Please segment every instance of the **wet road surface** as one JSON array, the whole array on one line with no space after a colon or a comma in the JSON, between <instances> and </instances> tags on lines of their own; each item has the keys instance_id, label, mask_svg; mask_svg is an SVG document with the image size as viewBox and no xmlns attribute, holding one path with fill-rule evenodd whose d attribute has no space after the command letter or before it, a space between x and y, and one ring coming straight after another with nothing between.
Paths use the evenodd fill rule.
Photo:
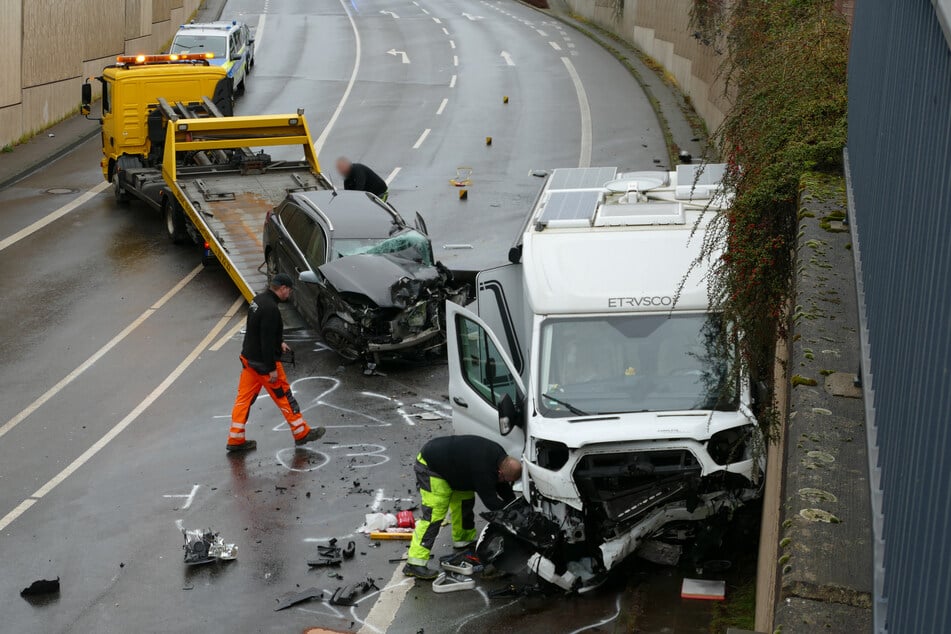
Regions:
<instances>
[{"instance_id":1,"label":"wet road surface","mask_svg":"<svg viewBox=\"0 0 951 634\"><path fill-rule=\"evenodd\" d=\"M168 242L159 216L137 203L120 208L108 189L24 239L1 243L0 378L4 387L0 411L0 630L13 632L298 631L314 626L366 632L477 631L489 624L500 631L611 631L627 622L618 607L624 584L590 597L565 599L488 599L486 592L505 582L485 582L479 591L442 596L397 574L406 542L373 543L357 535L357 557L339 570L344 582L304 564L318 539L350 536L368 513L416 506L411 464L419 447L431 436L449 432L445 365L387 365L383 376L365 377L356 366L345 366L304 327L287 333L299 363L288 371L308 421L328 427L324 440L296 452L278 411L268 399L258 399L248 431L259 450L240 460L223 451L237 377L243 304L223 270L199 266L200 253ZM341 153L368 164L391 181L391 201L409 220L417 210L426 218L438 256L455 268L476 269L502 262L540 183L531 169L592 164L647 170L667 152L648 102L624 69L592 42L516 2L437 1L230 0L223 15L258 24L256 66L237 108L239 114L305 109L327 170ZM100 184L98 138L0 193L0 241L10 237ZM370 575L386 592L370 594L351 610L314 602L283 612L272 611L278 596L312 586L332 590ZM195 569L183 566L179 527L214 529L239 547L238 561ZM32 580L59 576L63 590L54 600L32 604L17 596ZM459 166L472 167L473 184L464 203L448 182ZM678 590L676 582L657 585L665 597ZM694 604L676 608L706 614L707 607ZM447 552L447 535L442 535L435 554ZM664 631L704 631L691 626Z\"/></svg>"}]
</instances>

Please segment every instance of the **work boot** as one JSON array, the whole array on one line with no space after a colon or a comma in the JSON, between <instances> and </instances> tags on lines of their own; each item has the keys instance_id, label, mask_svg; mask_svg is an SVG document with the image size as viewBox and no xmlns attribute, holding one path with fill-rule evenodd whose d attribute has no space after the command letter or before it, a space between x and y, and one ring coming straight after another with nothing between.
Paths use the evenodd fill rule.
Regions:
<instances>
[{"instance_id":1,"label":"work boot","mask_svg":"<svg viewBox=\"0 0 951 634\"><path fill-rule=\"evenodd\" d=\"M438 572L429 568L428 566L416 565L407 563L403 569L403 574L406 576L426 580L430 580L434 579L438 576Z\"/></svg>"},{"instance_id":2,"label":"work boot","mask_svg":"<svg viewBox=\"0 0 951 634\"><path fill-rule=\"evenodd\" d=\"M453 549L456 551L461 551L472 550L472 548L475 544L477 540L472 540L468 541L463 541L459 542L455 541L452 544Z\"/></svg>"},{"instance_id":3,"label":"work boot","mask_svg":"<svg viewBox=\"0 0 951 634\"><path fill-rule=\"evenodd\" d=\"M301 446L313 441L317 440L325 434L325 427L317 427L313 428L302 438L295 440L295 446Z\"/></svg>"},{"instance_id":4,"label":"work boot","mask_svg":"<svg viewBox=\"0 0 951 634\"><path fill-rule=\"evenodd\" d=\"M257 442L249 439L240 444L227 444L227 453L242 453L251 451L256 449Z\"/></svg>"}]
</instances>

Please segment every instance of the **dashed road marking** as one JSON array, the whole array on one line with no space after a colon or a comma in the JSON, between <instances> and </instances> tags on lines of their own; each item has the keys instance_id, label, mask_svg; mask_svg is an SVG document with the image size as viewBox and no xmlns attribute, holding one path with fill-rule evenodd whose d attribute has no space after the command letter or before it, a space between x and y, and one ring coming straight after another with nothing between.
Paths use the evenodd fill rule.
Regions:
<instances>
[{"instance_id":1,"label":"dashed road marking","mask_svg":"<svg viewBox=\"0 0 951 634\"><path fill-rule=\"evenodd\" d=\"M454 66L458 66L459 64L459 59L457 55L454 55L453 58L453 64Z\"/></svg>"},{"instance_id":2,"label":"dashed road marking","mask_svg":"<svg viewBox=\"0 0 951 634\"><path fill-rule=\"evenodd\" d=\"M450 35L450 34L447 28L443 27L442 30L446 36Z\"/></svg>"},{"instance_id":3,"label":"dashed road marking","mask_svg":"<svg viewBox=\"0 0 951 634\"><path fill-rule=\"evenodd\" d=\"M387 185L390 185L402 169L400 166L394 168L386 178L385 181Z\"/></svg>"},{"instance_id":4,"label":"dashed road marking","mask_svg":"<svg viewBox=\"0 0 951 634\"><path fill-rule=\"evenodd\" d=\"M540 29L535 29L538 34L543 37L548 37L547 33L544 31Z\"/></svg>"},{"instance_id":5,"label":"dashed road marking","mask_svg":"<svg viewBox=\"0 0 951 634\"><path fill-rule=\"evenodd\" d=\"M454 73L450 78L449 88L454 88L456 84L457 77Z\"/></svg>"},{"instance_id":6,"label":"dashed road marking","mask_svg":"<svg viewBox=\"0 0 951 634\"><path fill-rule=\"evenodd\" d=\"M432 129L426 128L422 133L416 142L413 146L413 149L419 149L430 133Z\"/></svg>"},{"instance_id":7,"label":"dashed road marking","mask_svg":"<svg viewBox=\"0 0 951 634\"><path fill-rule=\"evenodd\" d=\"M451 49L455 49L456 47L454 40L449 40L449 42Z\"/></svg>"},{"instance_id":8,"label":"dashed road marking","mask_svg":"<svg viewBox=\"0 0 951 634\"><path fill-rule=\"evenodd\" d=\"M436 115L441 115L445 109L448 103L448 98L444 98L441 103L436 112Z\"/></svg>"},{"instance_id":9,"label":"dashed road marking","mask_svg":"<svg viewBox=\"0 0 951 634\"><path fill-rule=\"evenodd\" d=\"M553 41L549 41L549 43L552 48L557 51L561 51L562 49L558 43Z\"/></svg>"},{"instance_id":10,"label":"dashed road marking","mask_svg":"<svg viewBox=\"0 0 951 634\"><path fill-rule=\"evenodd\" d=\"M439 18L435 17L433 17L434 22L438 24L441 24L442 22Z\"/></svg>"}]
</instances>

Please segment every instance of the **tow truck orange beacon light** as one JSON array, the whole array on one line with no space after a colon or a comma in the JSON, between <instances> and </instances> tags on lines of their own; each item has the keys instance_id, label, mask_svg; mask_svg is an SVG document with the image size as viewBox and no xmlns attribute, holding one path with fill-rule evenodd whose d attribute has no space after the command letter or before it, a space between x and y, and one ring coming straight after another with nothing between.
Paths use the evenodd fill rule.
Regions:
<instances>
[{"instance_id":1,"label":"tow truck orange beacon light","mask_svg":"<svg viewBox=\"0 0 951 634\"><path fill-rule=\"evenodd\" d=\"M214 59L214 53L208 52L203 53L170 54L154 55L147 55L143 54L133 55L121 55L116 57L117 64L141 64L171 62L182 61L190 61L209 60Z\"/></svg>"}]
</instances>

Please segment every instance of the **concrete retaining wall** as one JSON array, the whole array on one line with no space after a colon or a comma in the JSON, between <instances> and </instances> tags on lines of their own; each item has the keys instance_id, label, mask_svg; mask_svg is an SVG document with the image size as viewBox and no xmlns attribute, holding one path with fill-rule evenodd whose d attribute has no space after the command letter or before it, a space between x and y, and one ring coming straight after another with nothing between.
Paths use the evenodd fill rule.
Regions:
<instances>
[{"instance_id":1,"label":"concrete retaining wall","mask_svg":"<svg viewBox=\"0 0 951 634\"><path fill-rule=\"evenodd\" d=\"M697 113L703 118L709 130L717 130L730 106L719 72L722 57L693 37L689 22L689 16L692 0L620 0L620 4L615 0L565 0L573 13L633 43L663 66L676 80L685 94L689 96ZM619 13L618 6L624 7Z\"/></svg>"},{"instance_id":2,"label":"concrete retaining wall","mask_svg":"<svg viewBox=\"0 0 951 634\"><path fill-rule=\"evenodd\" d=\"M0 57L5 61L0 66L0 146L12 143L61 119L78 108L82 78L96 75L120 53L157 53L171 38L178 26L197 10L202 0L33 0L0 0Z\"/></svg>"}]
</instances>

